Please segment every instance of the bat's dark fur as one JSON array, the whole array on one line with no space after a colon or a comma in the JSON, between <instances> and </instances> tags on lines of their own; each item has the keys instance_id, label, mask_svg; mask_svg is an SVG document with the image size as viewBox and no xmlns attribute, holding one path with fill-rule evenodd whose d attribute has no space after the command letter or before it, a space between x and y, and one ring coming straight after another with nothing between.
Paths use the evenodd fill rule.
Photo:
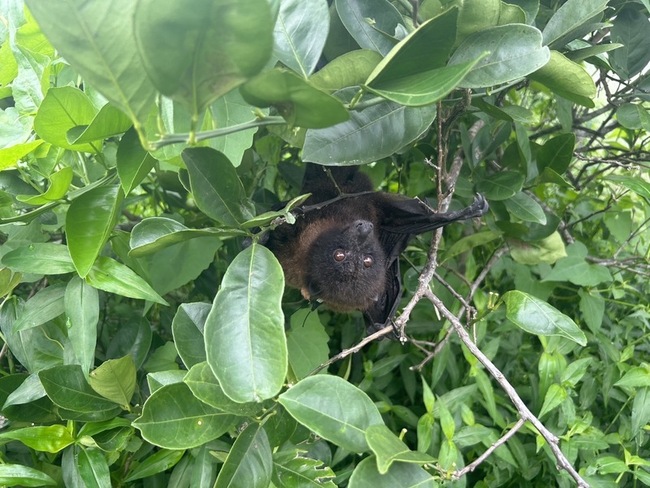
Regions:
<instances>
[{"instance_id":1,"label":"bat's dark fur","mask_svg":"<svg viewBox=\"0 0 650 488\"><path fill-rule=\"evenodd\" d=\"M419 199L383 192L374 192L369 179L355 167L333 167L329 176L322 166L308 164L303 182L302 193L313 193L298 213L299 217L294 225L284 224L273 230L266 244L277 257L283 268L287 284L300 290L307 300L319 300L335 311L361 310L372 327L386 324L396 311L402 292L399 264L399 256L414 235L429 231L455 221L481 216L488 210L487 201L479 195L470 206L457 212L436 213Z\"/></svg>"}]
</instances>

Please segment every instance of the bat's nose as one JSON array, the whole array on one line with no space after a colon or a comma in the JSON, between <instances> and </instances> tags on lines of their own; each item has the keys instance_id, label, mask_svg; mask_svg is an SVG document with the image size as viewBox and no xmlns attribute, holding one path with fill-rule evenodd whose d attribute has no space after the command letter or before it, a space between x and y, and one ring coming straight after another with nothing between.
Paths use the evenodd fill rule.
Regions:
<instances>
[{"instance_id":1,"label":"bat's nose","mask_svg":"<svg viewBox=\"0 0 650 488\"><path fill-rule=\"evenodd\" d=\"M372 232L374 227L372 223L366 220L358 220L353 223L353 226L360 237L365 237L369 236Z\"/></svg>"}]
</instances>

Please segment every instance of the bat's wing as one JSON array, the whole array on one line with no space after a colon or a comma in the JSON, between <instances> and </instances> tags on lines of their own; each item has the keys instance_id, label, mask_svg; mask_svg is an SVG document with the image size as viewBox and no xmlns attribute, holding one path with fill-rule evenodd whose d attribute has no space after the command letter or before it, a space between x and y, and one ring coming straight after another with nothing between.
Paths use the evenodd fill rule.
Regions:
<instances>
[{"instance_id":1,"label":"bat's wing","mask_svg":"<svg viewBox=\"0 0 650 488\"><path fill-rule=\"evenodd\" d=\"M382 328L394 315L401 299L402 289L399 256L405 249L410 239L415 235L430 231L456 221L479 217L486 213L488 209L488 203L482 195L478 195L470 206L458 211L437 213L420 200L403 196L383 193L373 196L381 212L380 241L386 255L386 267L387 279L386 294L364 313L372 329Z\"/></svg>"}]
</instances>

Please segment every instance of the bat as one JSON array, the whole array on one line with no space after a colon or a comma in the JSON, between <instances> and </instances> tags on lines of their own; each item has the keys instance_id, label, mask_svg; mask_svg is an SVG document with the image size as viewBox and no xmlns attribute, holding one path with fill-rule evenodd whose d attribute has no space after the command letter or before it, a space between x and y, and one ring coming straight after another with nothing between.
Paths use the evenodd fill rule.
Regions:
<instances>
[{"instance_id":1,"label":"bat","mask_svg":"<svg viewBox=\"0 0 650 488\"><path fill-rule=\"evenodd\" d=\"M282 223L270 233L265 244L277 257L284 271L286 284L299 290L305 299L324 304L334 311L344 312L359 310L364 314L367 324L374 328L382 327L390 321L396 312L402 293L399 257L414 236L460 220L479 217L487 212L488 204L483 196L478 195L470 206L458 211L437 213L420 199L374 190L368 177L355 166L333 167L327 173L324 167L309 163L306 168L301 192L312 194L295 212L297 218L294 224Z\"/></svg>"}]
</instances>

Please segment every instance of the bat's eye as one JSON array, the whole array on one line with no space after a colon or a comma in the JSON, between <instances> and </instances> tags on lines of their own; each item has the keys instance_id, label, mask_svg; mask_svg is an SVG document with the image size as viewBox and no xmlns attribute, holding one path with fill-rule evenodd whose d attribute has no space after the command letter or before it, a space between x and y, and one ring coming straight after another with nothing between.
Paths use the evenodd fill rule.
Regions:
<instances>
[{"instance_id":1,"label":"bat's eye","mask_svg":"<svg viewBox=\"0 0 650 488\"><path fill-rule=\"evenodd\" d=\"M370 256L365 256L363 259L363 263L364 267L368 268L371 267L374 263L374 261L372 257Z\"/></svg>"},{"instance_id":2,"label":"bat's eye","mask_svg":"<svg viewBox=\"0 0 650 488\"><path fill-rule=\"evenodd\" d=\"M336 251L335 249L333 256L334 260L338 262L342 262L345 258L345 254L343 250L339 249L337 249Z\"/></svg>"}]
</instances>

